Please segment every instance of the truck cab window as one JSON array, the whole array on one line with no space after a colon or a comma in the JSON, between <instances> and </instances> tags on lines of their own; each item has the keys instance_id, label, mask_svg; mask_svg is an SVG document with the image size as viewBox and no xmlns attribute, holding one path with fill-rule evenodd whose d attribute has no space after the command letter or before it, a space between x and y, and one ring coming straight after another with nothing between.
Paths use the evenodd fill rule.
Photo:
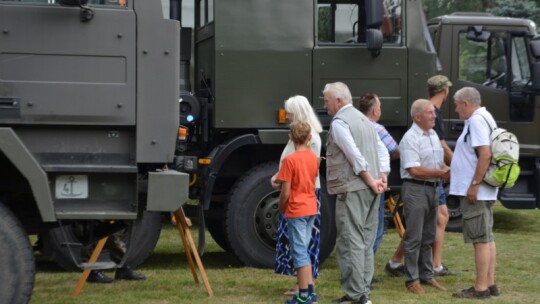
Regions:
<instances>
[{"instance_id":1,"label":"truck cab window","mask_svg":"<svg viewBox=\"0 0 540 304\"><path fill-rule=\"evenodd\" d=\"M331 43L339 44L360 43L365 43L366 20L364 0L318 0L318 42L322 44ZM380 28L384 38L384 43L397 43L400 41L401 29L401 0L383 0L384 14L383 23Z\"/></svg>"},{"instance_id":2,"label":"truck cab window","mask_svg":"<svg viewBox=\"0 0 540 304\"><path fill-rule=\"evenodd\" d=\"M505 37L495 32L491 32L491 37L485 41L475 41L467 39L467 33L464 32L459 34L459 79L503 90L507 90L507 66L506 49L505 45L506 41Z\"/></svg>"},{"instance_id":3,"label":"truck cab window","mask_svg":"<svg viewBox=\"0 0 540 304\"><path fill-rule=\"evenodd\" d=\"M522 88L528 84L531 79L531 72L529 62L528 60L527 45L524 37L513 37L511 45L511 55L512 77L512 88L515 89Z\"/></svg>"},{"instance_id":4,"label":"truck cab window","mask_svg":"<svg viewBox=\"0 0 540 304\"><path fill-rule=\"evenodd\" d=\"M198 28L203 27L210 23L214 21L214 0L195 0L196 2L196 6L198 10L199 14L198 20L196 21L197 25Z\"/></svg>"},{"instance_id":5,"label":"truck cab window","mask_svg":"<svg viewBox=\"0 0 540 304\"><path fill-rule=\"evenodd\" d=\"M99 5L110 6L116 6L125 7L127 3L127 0L91 0L86 4L93 6ZM34 3L51 4L55 4L59 5L60 1L56 0L0 0L0 2L8 2L29 3Z\"/></svg>"}]
</instances>

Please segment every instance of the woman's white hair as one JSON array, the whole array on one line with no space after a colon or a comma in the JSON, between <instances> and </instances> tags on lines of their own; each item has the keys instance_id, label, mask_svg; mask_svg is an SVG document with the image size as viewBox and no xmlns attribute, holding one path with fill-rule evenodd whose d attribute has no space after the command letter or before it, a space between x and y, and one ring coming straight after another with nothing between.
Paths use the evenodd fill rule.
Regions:
<instances>
[{"instance_id":1,"label":"woman's white hair","mask_svg":"<svg viewBox=\"0 0 540 304\"><path fill-rule=\"evenodd\" d=\"M318 133L322 133L322 126L315 113L311 105L306 97L300 95L296 95L291 97L285 101L285 111L294 115L294 121L304 121L308 123L311 127L314 132Z\"/></svg>"}]
</instances>

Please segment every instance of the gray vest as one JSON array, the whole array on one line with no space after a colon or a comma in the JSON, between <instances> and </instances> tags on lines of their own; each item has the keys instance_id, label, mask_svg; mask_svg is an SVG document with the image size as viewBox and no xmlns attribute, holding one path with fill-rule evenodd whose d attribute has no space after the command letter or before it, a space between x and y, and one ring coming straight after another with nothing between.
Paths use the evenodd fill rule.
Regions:
<instances>
[{"instance_id":1,"label":"gray vest","mask_svg":"<svg viewBox=\"0 0 540 304\"><path fill-rule=\"evenodd\" d=\"M377 153L377 141L378 137L371 123L367 117L355 108L351 106L333 116L332 122L337 119L342 120L348 125L355 143L359 150L366 160L369 165L368 170L374 179L379 178L379 161ZM361 190L369 188L360 177L354 173L353 168L342 151L336 144L329 131L326 145L327 187L329 194L336 194Z\"/></svg>"}]
</instances>

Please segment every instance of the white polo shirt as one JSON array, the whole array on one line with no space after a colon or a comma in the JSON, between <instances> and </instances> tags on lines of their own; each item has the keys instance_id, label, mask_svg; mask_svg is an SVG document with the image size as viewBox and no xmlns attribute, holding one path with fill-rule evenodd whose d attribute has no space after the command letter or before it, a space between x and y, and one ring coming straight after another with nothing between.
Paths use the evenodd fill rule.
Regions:
<instances>
[{"instance_id":1,"label":"white polo shirt","mask_svg":"<svg viewBox=\"0 0 540 304\"><path fill-rule=\"evenodd\" d=\"M475 152L475 147L491 145L490 137L491 131L490 127L482 115L489 120L491 125L497 126L491 114L487 111L485 107L481 107L474 112L469 119L465 121L464 129L457 141L451 164L450 195L466 196L467 191L472 181L476 167L478 162L478 158ZM481 183L477 195L477 200L497 200L498 188L489 186L485 183Z\"/></svg>"}]
</instances>

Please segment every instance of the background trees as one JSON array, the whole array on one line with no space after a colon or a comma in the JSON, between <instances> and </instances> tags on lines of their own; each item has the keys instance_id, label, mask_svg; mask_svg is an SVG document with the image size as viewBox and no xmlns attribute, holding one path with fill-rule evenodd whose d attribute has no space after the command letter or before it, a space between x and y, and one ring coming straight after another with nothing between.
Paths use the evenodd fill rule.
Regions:
<instances>
[{"instance_id":1,"label":"background trees","mask_svg":"<svg viewBox=\"0 0 540 304\"><path fill-rule=\"evenodd\" d=\"M519 18L527 18L533 20L537 25L540 21L540 0L466 0L424 0L424 4L426 11L426 15L428 19L441 15L448 14L455 12L465 12L469 11L484 12L488 12L500 16L505 16Z\"/></svg>"}]
</instances>

